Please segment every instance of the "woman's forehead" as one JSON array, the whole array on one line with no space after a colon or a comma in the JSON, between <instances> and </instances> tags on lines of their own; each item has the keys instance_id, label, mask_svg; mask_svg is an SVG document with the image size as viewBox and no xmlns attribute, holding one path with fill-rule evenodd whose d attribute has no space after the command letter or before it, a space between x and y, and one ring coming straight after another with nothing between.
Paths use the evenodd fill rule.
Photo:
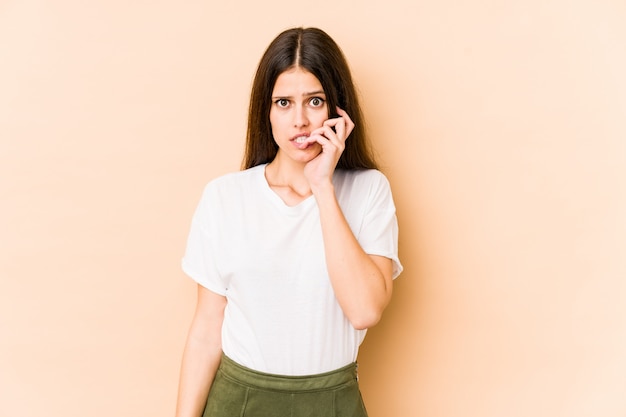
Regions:
<instances>
[{"instance_id":1,"label":"woman's forehead","mask_svg":"<svg viewBox=\"0 0 626 417\"><path fill-rule=\"evenodd\" d=\"M279 75L275 83L272 95L289 96L302 96L318 94L324 94L324 90L321 83L317 77L307 70L300 67L296 67L285 71Z\"/></svg>"}]
</instances>

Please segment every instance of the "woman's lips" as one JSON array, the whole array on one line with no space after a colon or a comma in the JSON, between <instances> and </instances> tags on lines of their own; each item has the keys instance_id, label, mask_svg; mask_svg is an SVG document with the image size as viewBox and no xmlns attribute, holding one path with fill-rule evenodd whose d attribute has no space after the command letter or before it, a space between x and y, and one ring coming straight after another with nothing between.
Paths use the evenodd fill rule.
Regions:
<instances>
[{"instance_id":1,"label":"woman's lips","mask_svg":"<svg viewBox=\"0 0 626 417\"><path fill-rule=\"evenodd\" d=\"M297 143L301 143L305 142L308 138L308 136L299 136L294 139L294 141Z\"/></svg>"},{"instance_id":2,"label":"woman's lips","mask_svg":"<svg viewBox=\"0 0 626 417\"><path fill-rule=\"evenodd\" d=\"M307 140L310 135L310 134L306 132L302 132L294 136L289 140L294 141L301 143Z\"/></svg>"},{"instance_id":3,"label":"woman's lips","mask_svg":"<svg viewBox=\"0 0 626 417\"><path fill-rule=\"evenodd\" d=\"M297 148L302 150L307 148L315 142L309 142L309 134L307 133L297 135L290 140L294 145Z\"/></svg>"}]
</instances>

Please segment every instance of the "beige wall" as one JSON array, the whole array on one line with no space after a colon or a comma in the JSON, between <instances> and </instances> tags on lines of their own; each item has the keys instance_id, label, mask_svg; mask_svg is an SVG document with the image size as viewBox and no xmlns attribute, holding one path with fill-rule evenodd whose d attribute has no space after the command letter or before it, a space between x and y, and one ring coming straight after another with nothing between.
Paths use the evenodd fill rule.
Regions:
<instances>
[{"instance_id":1,"label":"beige wall","mask_svg":"<svg viewBox=\"0 0 626 417\"><path fill-rule=\"evenodd\" d=\"M395 193L401 229L401 255L406 268L383 322L369 333L360 358L363 391L372 417L626 416L626 77L626 7L622 1L346 1L290 2L138 1L0 0L0 416L172 416L179 360L194 301L194 287L178 268L192 211L206 180L239 167L250 79L264 47L282 29L296 25L317 25L327 30L344 47L359 83L376 146Z\"/></svg>"}]
</instances>

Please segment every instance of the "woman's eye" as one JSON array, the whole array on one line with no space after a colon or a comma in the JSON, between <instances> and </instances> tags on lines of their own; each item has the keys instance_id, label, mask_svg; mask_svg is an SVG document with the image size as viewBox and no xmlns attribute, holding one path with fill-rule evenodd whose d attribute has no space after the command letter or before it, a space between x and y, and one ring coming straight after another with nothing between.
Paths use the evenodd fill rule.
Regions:
<instances>
[{"instance_id":1,"label":"woman's eye","mask_svg":"<svg viewBox=\"0 0 626 417\"><path fill-rule=\"evenodd\" d=\"M289 101L286 99L277 99L275 103L280 107L287 107L289 105Z\"/></svg>"},{"instance_id":2,"label":"woman's eye","mask_svg":"<svg viewBox=\"0 0 626 417\"><path fill-rule=\"evenodd\" d=\"M310 104L314 107L319 107L323 105L324 101L324 100L318 97L313 97L312 99L311 97Z\"/></svg>"}]
</instances>

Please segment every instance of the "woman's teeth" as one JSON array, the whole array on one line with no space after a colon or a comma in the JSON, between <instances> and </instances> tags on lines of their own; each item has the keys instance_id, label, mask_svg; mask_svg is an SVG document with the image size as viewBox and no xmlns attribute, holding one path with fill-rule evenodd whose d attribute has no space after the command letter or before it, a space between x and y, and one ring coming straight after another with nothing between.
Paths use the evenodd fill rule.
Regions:
<instances>
[{"instance_id":1,"label":"woman's teeth","mask_svg":"<svg viewBox=\"0 0 626 417\"><path fill-rule=\"evenodd\" d=\"M309 137L305 136L299 136L301 137L297 137L295 140L296 143L304 143L307 139Z\"/></svg>"}]
</instances>

